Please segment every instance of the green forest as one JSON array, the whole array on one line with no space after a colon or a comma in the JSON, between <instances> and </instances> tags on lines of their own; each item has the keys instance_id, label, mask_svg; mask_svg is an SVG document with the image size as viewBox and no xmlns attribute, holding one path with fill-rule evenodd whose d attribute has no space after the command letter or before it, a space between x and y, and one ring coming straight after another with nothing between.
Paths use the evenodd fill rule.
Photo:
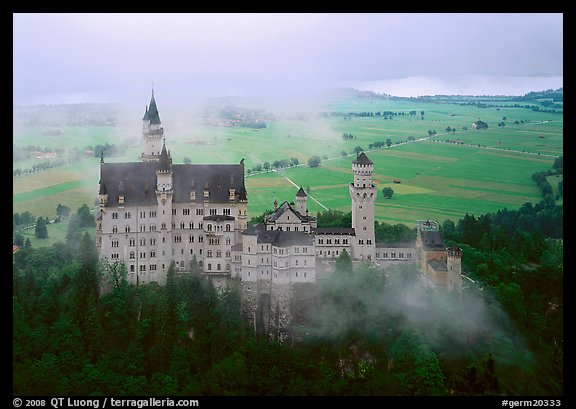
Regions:
<instances>
[{"instance_id":1,"label":"green forest","mask_svg":"<svg viewBox=\"0 0 576 409\"><path fill-rule=\"evenodd\" d=\"M447 246L455 241L463 250L463 270L467 276L462 298L419 286L415 265L381 270L367 263L354 265L343 255L330 278L320 280L312 290L313 300L292 329L290 341L281 344L256 335L241 315L240 287L234 283L220 295L198 272L175 274L171 268L166 284L128 285L123 263L101 263L89 234L74 243L59 243L43 248L26 247L13 255L13 395L100 395L125 396L291 395L326 396L359 395L491 395L563 395L563 290L562 206L547 199L535 205L527 203L519 209L443 222L442 227ZM100 286L107 285L111 290L101 296Z\"/></svg>"}]
</instances>

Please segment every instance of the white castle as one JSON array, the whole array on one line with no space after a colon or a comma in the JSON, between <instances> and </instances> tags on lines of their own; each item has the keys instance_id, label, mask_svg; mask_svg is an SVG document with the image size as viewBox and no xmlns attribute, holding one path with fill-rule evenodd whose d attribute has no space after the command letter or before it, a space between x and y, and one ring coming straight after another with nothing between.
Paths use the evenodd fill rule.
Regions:
<instances>
[{"instance_id":1,"label":"white castle","mask_svg":"<svg viewBox=\"0 0 576 409\"><path fill-rule=\"evenodd\" d=\"M101 158L100 171L99 210L97 220L96 243L100 258L125 262L128 282L136 285L154 282L165 285L168 269L173 261L179 274L190 272L195 261L201 270L217 287L224 287L234 280L242 282L243 308L246 316L256 321L275 314L277 321L265 325L265 330L281 339L285 338L285 329L289 324L292 293L295 283L316 283L318 271L326 270L345 250L354 261L364 260L382 265L412 261L418 263L428 283L461 292L461 249L455 248L445 249L437 222L419 221L416 243L376 245L374 229L374 206L378 192L373 182L374 164L363 151L352 161L353 181L348 185L351 202L352 224L350 228L318 228L316 219L308 214L306 193L301 187L295 195L296 203L283 202L259 224L249 226L247 213L248 195L245 184L243 159L239 164L173 164L165 139L153 91L151 101L144 114L142 134L144 145L141 162L119 163L105 163Z\"/></svg>"}]
</instances>

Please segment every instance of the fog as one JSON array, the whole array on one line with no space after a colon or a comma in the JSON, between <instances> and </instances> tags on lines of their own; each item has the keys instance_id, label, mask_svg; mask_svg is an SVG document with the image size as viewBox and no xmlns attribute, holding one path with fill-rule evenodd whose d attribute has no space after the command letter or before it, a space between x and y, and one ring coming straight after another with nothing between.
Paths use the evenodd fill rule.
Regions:
<instances>
[{"instance_id":1,"label":"fog","mask_svg":"<svg viewBox=\"0 0 576 409\"><path fill-rule=\"evenodd\" d=\"M532 356L511 319L490 291L464 279L462 297L441 287L428 285L425 277L412 262L380 268L375 266L361 265L352 272L335 271L330 277L319 280L314 297L308 296L301 310L305 317L304 332L331 342L337 342L346 339L374 339L375 334L379 334L380 343L393 331L412 329L419 332L428 344L442 350L443 354L455 359L466 358L490 352L502 363L523 365L532 362Z\"/></svg>"},{"instance_id":2,"label":"fog","mask_svg":"<svg viewBox=\"0 0 576 409\"><path fill-rule=\"evenodd\" d=\"M335 87L350 86L401 96L432 94L518 94L562 86L563 70L563 15L559 13L221 13L140 13L14 13L13 18L13 104L25 104L91 102L116 102L139 106L148 99L153 86L161 96L164 109L198 103L205 98L238 95L270 104L279 102L294 106L321 100L326 91Z\"/></svg>"}]
</instances>

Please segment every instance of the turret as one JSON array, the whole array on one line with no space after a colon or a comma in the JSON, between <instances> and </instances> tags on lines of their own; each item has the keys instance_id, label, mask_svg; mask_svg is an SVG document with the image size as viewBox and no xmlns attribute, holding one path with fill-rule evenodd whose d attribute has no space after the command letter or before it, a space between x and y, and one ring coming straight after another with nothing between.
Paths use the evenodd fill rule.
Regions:
<instances>
[{"instance_id":1,"label":"turret","mask_svg":"<svg viewBox=\"0 0 576 409\"><path fill-rule=\"evenodd\" d=\"M143 118L143 127L144 151L141 156L142 161L158 161L161 153L161 141L164 137L163 128L160 126L161 122L154 95L154 91L152 89L152 94L149 106L147 106Z\"/></svg>"},{"instance_id":2,"label":"turret","mask_svg":"<svg viewBox=\"0 0 576 409\"><path fill-rule=\"evenodd\" d=\"M158 166L156 171L157 177L157 186L159 191L172 191L172 160L166 148L164 143L162 149L158 162Z\"/></svg>"},{"instance_id":3,"label":"turret","mask_svg":"<svg viewBox=\"0 0 576 409\"><path fill-rule=\"evenodd\" d=\"M306 216L307 214L307 195L301 186L296 195L297 210L301 215Z\"/></svg>"},{"instance_id":4,"label":"turret","mask_svg":"<svg viewBox=\"0 0 576 409\"><path fill-rule=\"evenodd\" d=\"M455 290L462 297L462 283L461 266L462 250L457 246L453 242L452 247L446 248L446 259L448 274L448 290Z\"/></svg>"}]
</instances>

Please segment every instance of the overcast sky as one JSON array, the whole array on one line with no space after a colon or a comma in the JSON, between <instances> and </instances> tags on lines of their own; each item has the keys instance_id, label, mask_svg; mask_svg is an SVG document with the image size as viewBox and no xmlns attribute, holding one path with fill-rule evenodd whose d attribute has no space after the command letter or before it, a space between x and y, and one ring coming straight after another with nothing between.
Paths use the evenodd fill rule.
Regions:
<instances>
[{"instance_id":1,"label":"overcast sky","mask_svg":"<svg viewBox=\"0 0 576 409\"><path fill-rule=\"evenodd\" d=\"M17 104L70 102L147 102L152 84L163 100L182 102L198 97L231 95L256 96L304 96L332 87L349 86L403 96L439 94L520 94L563 86L563 15L558 13L486 14L425 13L421 14L288 13L268 14L72 14L13 14L13 102Z\"/></svg>"}]
</instances>

